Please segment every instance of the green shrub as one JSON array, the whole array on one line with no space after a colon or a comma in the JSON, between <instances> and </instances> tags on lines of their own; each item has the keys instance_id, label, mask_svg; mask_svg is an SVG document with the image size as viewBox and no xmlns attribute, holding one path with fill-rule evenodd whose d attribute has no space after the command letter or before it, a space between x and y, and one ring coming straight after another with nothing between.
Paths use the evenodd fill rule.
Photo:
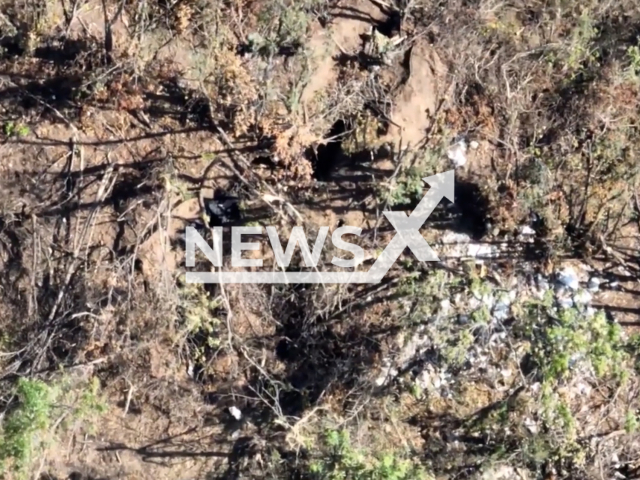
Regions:
<instances>
[{"instance_id":1,"label":"green shrub","mask_svg":"<svg viewBox=\"0 0 640 480\"><path fill-rule=\"evenodd\" d=\"M324 438L323 453L322 458L318 459L311 463L309 470L312 478L317 480L429 480L433 478L420 466L413 460L403 458L398 452L390 452L380 455L375 455L355 449L351 444L347 430L329 430Z\"/></svg>"},{"instance_id":2,"label":"green shrub","mask_svg":"<svg viewBox=\"0 0 640 480\"><path fill-rule=\"evenodd\" d=\"M3 423L0 432L0 472L11 470L20 477L25 475L25 469L29 466L33 453L37 446L43 442L43 436L49 428L55 401L59 393L42 381L20 378L17 384L16 393L19 400L19 406L9 413Z\"/></svg>"},{"instance_id":3,"label":"green shrub","mask_svg":"<svg viewBox=\"0 0 640 480\"><path fill-rule=\"evenodd\" d=\"M65 378L51 385L40 380L20 378L15 386L15 394L18 401L16 406L8 411L0 427L0 478L10 471L16 479L27 478L30 467L37 454L42 451L47 441L51 438L53 427L58 425L65 426L62 420L72 421L85 418L94 413L100 413L105 410L105 406L99 394L99 383L94 377L87 388L77 389L69 379Z\"/></svg>"}]
</instances>

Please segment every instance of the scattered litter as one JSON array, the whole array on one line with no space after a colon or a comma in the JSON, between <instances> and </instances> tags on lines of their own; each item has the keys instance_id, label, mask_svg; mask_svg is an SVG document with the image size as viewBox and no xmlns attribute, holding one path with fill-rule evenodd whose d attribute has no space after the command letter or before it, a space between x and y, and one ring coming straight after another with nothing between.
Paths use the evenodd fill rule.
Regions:
<instances>
[{"instance_id":1,"label":"scattered litter","mask_svg":"<svg viewBox=\"0 0 640 480\"><path fill-rule=\"evenodd\" d=\"M510 314L510 309L509 305L506 305L502 303L498 303L494 309L493 312L493 318L499 321L504 321L508 319Z\"/></svg>"},{"instance_id":2,"label":"scattered litter","mask_svg":"<svg viewBox=\"0 0 640 480\"><path fill-rule=\"evenodd\" d=\"M536 280L536 284L538 291L538 296L542 297L550 288L550 285L548 281L545 277L540 274L537 274L535 280Z\"/></svg>"},{"instance_id":3,"label":"scattered litter","mask_svg":"<svg viewBox=\"0 0 640 480\"><path fill-rule=\"evenodd\" d=\"M526 225L520 228L520 234L528 236L529 235L535 235L535 233L536 233L534 229Z\"/></svg>"},{"instance_id":4,"label":"scattered litter","mask_svg":"<svg viewBox=\"0 0 640 480\"><path fill-rule=\"evenodd\" d=\"M446 246L443 250L447 257L456 258L473 258L479 261L495 257L499 255L499 250L495 245L486 243L473 242L468 235L460 233L449 232L442 237L441 242Z\"/></svg>"},{"instance_id":5,"label":"scattered litter","mask_svg":"<svg viewBox=\"0 0 640 480\"><path fill-rule=\"evenodd\" d=\"M437 391L442 388L447 386L449 374L443 371L436 372L432 365L427 365L416 377L416 385L422 389L432 392Z\"/></svg>"},{"instance_id":6,"label":"scattered litter","mask_svg":"<svg viewBox=\"0 0 640 480\"><path fill-rule=\"evenodd\" d=\"M506 295L502 295L498 300L493 310L493 317L500 322L508 319L511 312L511 303L510 298Z\"/></svg>"},{"instance_id":7,"label":"scattered litter","mask_svg":"<svg viewBox=\"0 0 640 480\"><path fill-rule=\"evenodd\" d=\"M241 410L234 406L230 406L228 410L232 417L236 419L236 420L240 420L242 418L242 414Z\"/></svg>"},{"instance_id":8,"label":"scattered litter","mask_svg":"<svg viewBox=\"0 0 640 480\"><path fill-rule=\"evenodd\" d=\"M442 242L446 244L460 244L469 243L471 240L470 236L466 234L460 233L451 232L447 232L442 238Z\"/></svg>"},{"instance_id":9,"label":"scattered litter","mask_svg":"<svg viewBox=\"0 0 640 480\"><path fill-rule=\"evenodd\" d=\"M466 156L467 146L465 141L461 140L450 147L449 148L446 153L448 157L456 168L462 167L466 164L467 160Z\"/></svg>"},{"instance_id":10,"label":"scattered litter","mask_svg":"<svg viewBox=\"0 0 640 480\"><path fill-rule=\"evenodd\" d=\"M526 417L523 422L525 427L529 430L530 433L534 435L538 433L538 427L535 421L528 417Z\"/></svg>"},{"instance_id":11,"label":"scattered litter","mask_svg":"<svg viewBox=\"0 0 640 480\"><path fill-rule=\"evenodd\" d=\"M565 289L561 289L561 290L557 292L557 297L556 295L557 302L560 308L566 309L574 307L574 301L569 292L568 293Z\"/></svg>"},{"instance_id":12,"label":"scattered litter","mask_svg":"<svg viewBox=\"0 0 640 480\"><path fill-rule=\"evenodd\" d=\"M384 386L390 380L394 378L399 372L392 366L391 362L387 357L383 361L383 365L381 374L377 377L374 383L379 387Z\"/></svg>"},{"instance_id":13,"label":"scattered litter","mask_svg":"<svg viewBox=\"0 0 640 480\"><path fill-rule=\"evenodd\" d=\"M576 305L587 305L591 303L593 297L589 291L585 290L580 290L579 292L575 294L573 300Z\"/></svg>"},{"instance_id":14,"label":"scattered litter","mask_svg":"<svg viewBox=\"0 0 640 480\"><path fill-rule=\"evenodd\" d=\"M589 291L594 292L600 291L599 290L600 284L603 283L601 279L597 277L593 277L589 279L587 287Z\"/></svg>"},{"instance_id":15,"label":"scattered litter","mask_svg":"<svg viewBox=\"0 0 640 480\"><path fill-rule=\"evenodd\" d=\"M471 141L469 146L472 150L476 150L479 146L479 144L478 142L474 140L475 141Z\"/></svg>"},{"instance_id":16,"label":"scattered litter","mask_svg":"<svg viewBox=\"0 0 640 480\"><path fill-rule=\"evenodd\" d=\"M579 280L577 275L575 271L572 267L567 267L557 274L557 280L560 286L566 287L572 290L577 290L579 287Z\"/></svg>"}]
</instances>

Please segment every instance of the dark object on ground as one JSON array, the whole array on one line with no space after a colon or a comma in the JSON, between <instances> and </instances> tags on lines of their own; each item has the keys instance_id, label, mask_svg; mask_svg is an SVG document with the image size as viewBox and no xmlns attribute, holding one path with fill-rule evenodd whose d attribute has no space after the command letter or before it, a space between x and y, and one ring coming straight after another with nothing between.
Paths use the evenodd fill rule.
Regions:
<instances>
[{"instance_id":1,"label":"dark object on ground","mask_svg":"<svg viewBox=\"0 0 640 480\"><path fill-rule=\"evenodd\" d=\"M205 200L206 211L210 217L210 224L212 227L221 226L237 223L241 218L239 206L239 198L217 191L215 194L213 199Z\"/></svg>"}]
</instances>

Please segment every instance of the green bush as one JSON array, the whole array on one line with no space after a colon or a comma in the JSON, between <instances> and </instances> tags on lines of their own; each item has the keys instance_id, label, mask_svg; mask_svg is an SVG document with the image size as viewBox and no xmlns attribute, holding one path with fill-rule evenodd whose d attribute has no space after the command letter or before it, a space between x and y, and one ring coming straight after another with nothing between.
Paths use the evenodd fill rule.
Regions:
<instances>
[{"instance_id":1,"label":"green bush","mask_svg":"<svg viewBox=\"0 0 640 480\"><path fill-rule=\"evenodd\" d=\"M37 453L41 452L50 437L55 426L68 424L61 422L65 419L72 421L88 417L91 413L100 413L106 409L99 395L99 383L94 377L87 388L77 389L67 378L50 385L40 380L20 378L15 386L15 395L18 401L16 406L7 412L3 421L0 425L0 478L10 471L16 479L27 478L29 469Z\"/></svg>"},{"instance_id":2,"label":"green bush","mask_svg":"<svg viewBox=\"0 0 640 480\"><path fill-rule=\"evenodd\" d=\"M0 472L12 471L20 476L24 476L24 471L29 465L32 458L32 454L38 444L42 443L44 434L49 428L55 400L59 393L41 381L21 378L17 383L16 394L19 400L19 406L9 413L3 423L0 432Z\"/></svg>"},{"instance_id":3,"label":"green bush","mask_svg":"<svg viewBox=\"0 0 640 480\"><path fill-rule=\"evenodd\" d=\"M329 430L326 434L324 441L322 458L318 459L311 463L309 470L312 478L317 480L429 480L433 478L420 466L416 462L404 458L396 452L391 452L380 455L374 455L354 449L350 441L348 432L344 430Z\"/></svg>"}]
</instances>

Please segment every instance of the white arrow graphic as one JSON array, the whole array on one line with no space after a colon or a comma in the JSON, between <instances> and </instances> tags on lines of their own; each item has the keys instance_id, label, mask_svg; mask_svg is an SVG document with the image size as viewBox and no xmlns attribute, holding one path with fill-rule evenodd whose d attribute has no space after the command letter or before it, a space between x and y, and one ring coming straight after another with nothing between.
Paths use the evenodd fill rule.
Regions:
<instances>
[{"instance_id":1,"label":"white arrow graphic","mask_svg":"<svg viewBox=\"0 0 640 480\"><path fill-rule=\"evenodd\" d=\"M375 283L380 281L400 256L404 250L408 246L419 261L439 261L438 257L420 233L419 230L444 196L453 202L455 183L454 170L431 176L422 179L432 187L408 217L404 212L383 212L397 233L365 276L368 282Z\"/></svg>"}]
</instances>

